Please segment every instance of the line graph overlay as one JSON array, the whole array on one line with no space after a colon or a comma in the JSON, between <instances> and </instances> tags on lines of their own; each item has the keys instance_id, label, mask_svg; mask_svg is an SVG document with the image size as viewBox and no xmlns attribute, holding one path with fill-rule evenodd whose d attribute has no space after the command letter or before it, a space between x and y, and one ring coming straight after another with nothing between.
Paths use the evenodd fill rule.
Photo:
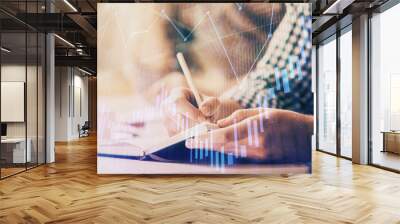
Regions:
<instances>
[{"instance_id":1,"label":"line graph overlay","mask_svg":"<svg viewBox=\"0 0 400 224\"><path fill-rule=\"evenodd\" d=\"M235 76L237 82L239 82L239 79L235 69L234 68L230 58L224 45L221 38L217 28L210 14L211 14L208 10L207 15L217 36L219 42L221 46L222 47L226 57L227 57L227 59Z\"/></svg>"},{"instance_id":2,"label":"line graph overlay","mask_svg":"<svg viewBox=\"0 0 400 224\"><path fill-rule=\"evenodd\" d=\"M181 37L183 39L185 39L185 37L181 32L179 29L171 19L165 12L164 10L161 10L161 14L164 18L168 20L169 24L170 22L171 24L177 32Z\"/></svg>"},{"instance_id":3,"label":"line graph overlay","mask_svg":"<svg viewBox=\"0 0 400 224\"><path fill-rule=\"evenodd\" d=\"M272 27L274 16L274 3L272 3L271 12L271 16L269 28L269 32L267 38L264 43L261 49L258 53L253 62L249 70L245 76L242 78L245 79L247 77L252 70L261 54L266 46L269 42L272 36Z\"/></svg>"},{"instance_id":4,"label":"line graph overlay","mask_svg":"<svg viewBox=\"0 0 400 224\"><path fill-rule=\"evenodd\" d=\"M182 33L178 26L174 23L173 19L168 16L164 9L161 9L160 13L155 13L157 16L149 25L145 30L138 31L130 33L127 39L122 40L126 44L130 39L136 35L140 34L149 33L153 27L159 20L161 18L166 20L174 29L182 40L186 42L191 35L202 25L207 17L217 38L216 39L221 47L237 82L239 83L239 75L236 70L225 46L222 40L229 37L243 33L248 32L269 26L269 32L267 38L258 52L256 56L253 61L249 70L242 79L243 79L252 71L256 64L261 54L265 48L272 36L272 30L274 13L273 9L274 7L274 3L272 3L272 15L270 23L271 24L254 27L251 29L239 32L232 33L221 36L221 35L214 20L211 15L210 11L207 11L190 31L186 36ZM244 7L244 3L236 4L240 12Z\"/></svg>"}]
</instances>

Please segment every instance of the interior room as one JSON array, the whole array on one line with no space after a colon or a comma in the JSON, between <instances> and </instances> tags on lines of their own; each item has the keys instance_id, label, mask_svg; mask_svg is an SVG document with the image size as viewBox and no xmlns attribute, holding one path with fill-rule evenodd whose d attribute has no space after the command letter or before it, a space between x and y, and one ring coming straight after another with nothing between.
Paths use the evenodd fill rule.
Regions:
<instances>
[{"instance_id":1,"label":"interior room","mask_svg":"<svg viewBox=\"0 0 400 224\"><path fill-rule=\"evenodd\" d=\"M0 5L0 115L1 134L0 155L0 223L341 223L400 223L400 100L400 69L398 65L400 4L398 0L338 0L225 2L221 3L197 2L90 0L1 0Z\"/></svg>"},{"instance_id":2,"label":"interior room","mask_svg":"<svg viewBox=\"0 0 400 224\"><path fill-rule=\"evenodd\" d=\"M32 29L26 29L23 27L15 27L23 29L14 32L2 33L1 38L2 46L8 46L2 48L1 65L1 127L2 134L1 155L1 168L2 177L6 177L35 167L45 162L45 116L44 112L45 108L45 76L43 67L45 63L44 53L45 39L45 35Z\"/></svg>"},{"instance_id":3,"label":"interior room","mask_svg":"<svg viewBox=\"0 0 400 224\"><path fill-rule=\"evenodd\" d=\"M395 55L398 49L398 44L393 44L399 35L397 32L393 32L390 26L399 18L399 12L400 8L398 5L383 13L374 15L371 21L371 28L373 32L371 47L372 55L372 70L371 74L372 78L371 93L371 111L372 159L372 163L381 166L388 167L392 169L398 170L400 161L398 140L399 136L400 122L399 118L400 106L396 96L400 93L399 70L395 62Z\"/></svg>"}]
</instances>

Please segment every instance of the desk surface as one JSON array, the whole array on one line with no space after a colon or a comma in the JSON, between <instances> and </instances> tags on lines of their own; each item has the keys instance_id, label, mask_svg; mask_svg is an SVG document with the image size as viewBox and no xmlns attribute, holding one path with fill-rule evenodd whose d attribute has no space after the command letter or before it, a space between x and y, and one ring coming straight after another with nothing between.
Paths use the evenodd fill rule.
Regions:
<instances>
[{"instance_id":1,"label":"desk surface","mask_svg":"<svg viewBox=\"0 0 400 224\"><path fill-rule=\"evenodd\" d=\"M6 139L1 139L1 143L7 144L8 143L13 144L18 143L25 142L25 138L4 138ZM27 140L28 141L30 141L29 137Z\"/></svg>"},{"instance_id":2,"label":"desk surface","mask_svg":"<svg viewBox=\"0 0 400 224\"><path fill-rule=\"evenodd\" d=\"M400 134L400 131L381 131L381 133L388 134Z\"/></svg>"},{"instance_id":3,"label":"desk surface","mask_svg":"<svg viewBox=\"0 0 400 224\"><path fill-rule=\"evenodd\" d=\"M98 157L97 162L97 170L98 174L272 174L305 173L309 171L308 167L304 165L246 165L231 167L233 168L225 167L224 169L202 165L183 164L175 163L154 162L134 160L129 160L112 158Z\"/></svg>"}]
</instances>

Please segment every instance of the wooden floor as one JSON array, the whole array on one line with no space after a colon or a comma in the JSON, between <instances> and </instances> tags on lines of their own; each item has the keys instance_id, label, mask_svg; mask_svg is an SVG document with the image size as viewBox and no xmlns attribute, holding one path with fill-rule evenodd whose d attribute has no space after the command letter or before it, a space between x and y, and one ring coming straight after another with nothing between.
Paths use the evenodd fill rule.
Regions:
<instances>
[{"instance_id":1,"label":"wooden floor","mask_svg":"<svg viewBox=\"0 0 400 224\"><path fill-rule=\"evenodd\" d=\"M271 176L103 176L96 175L96 143L94 137L67 144L57 144L56 163L38 168L0 181L0 223L185 223L400 223L400 175L372 167L353 165L347 160L340 159L321 153L314 153L313 175L296 175L287 177Z\"/></svg>"}]
</instances>

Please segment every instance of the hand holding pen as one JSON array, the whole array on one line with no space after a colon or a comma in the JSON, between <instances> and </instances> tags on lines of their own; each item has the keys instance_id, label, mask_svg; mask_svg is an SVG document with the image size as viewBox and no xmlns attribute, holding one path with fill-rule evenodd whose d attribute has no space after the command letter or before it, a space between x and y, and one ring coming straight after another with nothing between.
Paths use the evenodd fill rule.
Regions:
<instances>
[{"instance_id":1,"label":"hand holding pen","mask_svg":"<svg viewBox=\"0 0 400 224\"><path fill-rule=\"evenodd\" d=\"M216 122L220 104L218 97L208 97L200 94L194 84L191 73L182 54L183 53L177 53L177 58L183 72L189 88L176 88L172 90L169 96L164 103L168 109L165 110L164 118L164 122L170 135L173 135L188 128L192 127L197 124L208 121L209 122Z\"/></svg>"}]
</instances>

